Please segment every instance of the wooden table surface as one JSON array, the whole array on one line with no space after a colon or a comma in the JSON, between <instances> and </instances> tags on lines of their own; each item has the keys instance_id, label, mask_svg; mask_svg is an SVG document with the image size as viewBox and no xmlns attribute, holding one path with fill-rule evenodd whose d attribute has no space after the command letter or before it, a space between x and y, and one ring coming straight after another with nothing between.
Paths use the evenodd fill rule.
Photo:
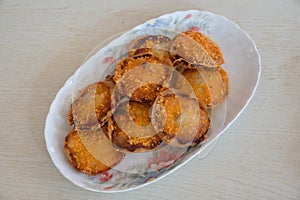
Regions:
<instances>
[{"instance_id":1,"label":"wooden table surface","mask_svg":"<svg viewBox=\"0 0 300 200\"><path fill-rule=\"evenodd\" d=\"M0 122L1 126L0 153L0 200L15 199L133 199L300 199L300 54L300 0L254 0L250 1L190 0L182 1L170 0L158 1L135 0L127 1L115 0L105 1L89 0L57 1L32 1L0 0ZM87 54L96 44L114 34L127 30L151 18L174 11L189 9L208 10L225 16L238 24L249 33L256 43L262 57L262 74L259 86L253 99L242 115L225 133L209 156L201 160L196 158L174 173L156 183L140 189L124 193L110 194L95 193L77 187L63 177L52 163L45 146L44 135L45 120L49 107L57 92L67 79L78 67Z\"/></svg>"}]
</instances>

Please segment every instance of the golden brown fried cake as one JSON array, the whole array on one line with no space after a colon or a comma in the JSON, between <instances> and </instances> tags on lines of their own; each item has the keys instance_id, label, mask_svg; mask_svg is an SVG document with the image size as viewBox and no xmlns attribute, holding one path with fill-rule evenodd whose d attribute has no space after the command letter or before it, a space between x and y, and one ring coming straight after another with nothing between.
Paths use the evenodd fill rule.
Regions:
<instances>
[{"instance_id":1,"label":"golden brown fried cake","mask_svg":"<svg viewBox=\"0 0 300 200\"><path fill-rule=\"evenodd\" d=\"M145 36L141 36L136 39L132 41L128 47L129 51L128 57L133 57L135 58L147 56L155 56L168 58L170 57L169 53L170 43L171 39L167 37L162 35L143 35Z\"/></svg>"},{"instance_id":2,"label":"golden brown fried cake","mask_svg":"<svg viewBox=\"0 0 300 200\"><path fill-rule=\"evenodd\" d=\"M223 56L221 51L216 43L212 41L209 37L199 32L191 30L184 32L183 33L183 34L193 39L203 47L211 57L215 60L219 67L220 66L224 63L224 61Z\"/></svg>"},{"instance_id":3,"label":"golden brown fried cake","mask_svg":"<svg viewBox=\"0 0 300 200\"><path fill-rule=\"evenodd\" d=\"M219 70L222 77L223 82L226 95L228 95L229 91L229 81L227 73L224 69L220 67Z\"/></svg>"},{"instance_id":4,"label":"golden brown fried cake","mask_svg":"<svg viewBox=\"0 0 300 200\"><path fill-rule=\"evenodd\" d=\"M71 166L82 172L92 175L100 173L109 169L113 166L120 162L124 156L121 152L116 151L113 147L111 143L103 133L100 126L92 128L88 130L78 130L80 131L73 130L66 136L64 146L64 151L65 155Z\"/></svg>"},{"instance_id":5,"label":"golden brown fried cake","mask_svg":"<svg viewBox=\"0 0 300 200\"><path fill-rule=\"evenodd\" d=\"M141 48L139 49L134 49L129 51L128 56L129 57L136 58L150 56L162 57L166 59L168 59L170 58L169 51L167 50L156 49L146 48Z\"/></svg>"},{"instance_id":6,"label":"golden brown fried cake","mask_svg":"<svg viewBox=\"0 0 300 200\"><path fill-rule=\"evenodd\" d=\"M164 92L158 96L153 106L151 116L153 125L156 131L159 131L159 134L163 140L165 142L173 146L181 147L192 146L198 144L202 141L207 137L206 133L210 125L210 121L208 116L205 110L201 108L199 102L195 99L190 98L185 96L181 94L173 94L168 92Z\"/></svg>"},{"instance_id":7,"label":"golden brown fried cake","mask_svg":"<svg viewBox=\"0 0 300 200\"><path fill-rule=\"evenodd\" d=\"M170 47L170 53L172 57L174 66L179 66L194 69L199 67L214 68L219 66L224 63L223 57L221 52L217 45L206 36L200 33L195 31L190 30L185 32L179 33L172 41Z\"/></svg>"},{"instance_id":8,"label":"golden brown fried cake","mask_svg":"<svg viewBox=\"0 0 300 200\"><path fill-rule=\"evenodd\" d=\"M213 109L217 107L224 101L226 96L226 92L228 89L228 79L226 79L227 76L221 68L217 68L216 70L209 70L200 68L198 69L188 69L184 70L183 75L190 84L194 90L196 97L197 95L198 100L201 104ZM185 93L186 93L187 88L182 84L180 80L175 83L175 88Z\"/></svg>"},{"instance_id":9,"label":"golden brown fried cake","mask_svg":"<svg viewBox=\"0 0 300 200\"><path fill-rule=\"evenodd\" d=\"M76 127L87 126L91 126L98 123L102 123L103 119L106 115L106 114L111 108L111 92L114 86L113 82L109 81L100 82L94 83L85 88L82 93L72 104L68 113L67 120L71 126L72 125L75 124Z\"/></svg>"},{"instance_id":10,"label":"golden brown fried cake","mask_svg":"<svg viewBox=\"0 0 300 200\"><path fill-rule=\"evenodd\" d=\"M149 103L142 103L134 101L126 101L120 104L108 121L109 125L108 127L109 131L108 136L114 145L122 151L125 152L145 152L153 149L159 145L162 140L155 131L151 123L149 115L149 110L151 106Z\"/></svg>"},{"instance_id":11,"label":"golden brown fried cake","mask_svg":"<svg viewBox=\"0 0 300 200\"><path fill-rule=\"evenodd\" d=\"M157 94L163 87L168 87L172 76L172 65L171 61L167 58L158 57L154 56L144 56L146 57L132 58L125 58L117 65L115 70L113 79L116 83L117 92L124 96L129 97L131 100L143 102L146 101L154 101Z\"/></svg>"},{"instance_id":12,"label":"golden brown fried cake","mask_svg":"<svg viewBox=\"0 0 300 200\"><path fill-rule=\"evenodd\" d=\"M155 54L151 48L142 48L138 49L134 49L129 51L128 56L128 57L139 58L137 57L153 56Z\"/></svg>"},{"instance_id":13,"label":"golden brown fried cake","mask_svg":"<svg viewBox=\"0 0 300 200\"><path fill-rule=\"evenodd\" d=\"M168 47L170 40L171 42L170 38L167 37L162 35L144 35L137 38L131 42L128 48L131 49L148 48L153 48L156 46L160 46L162 50L165 46Z\"/></svg>"}]
</instances>

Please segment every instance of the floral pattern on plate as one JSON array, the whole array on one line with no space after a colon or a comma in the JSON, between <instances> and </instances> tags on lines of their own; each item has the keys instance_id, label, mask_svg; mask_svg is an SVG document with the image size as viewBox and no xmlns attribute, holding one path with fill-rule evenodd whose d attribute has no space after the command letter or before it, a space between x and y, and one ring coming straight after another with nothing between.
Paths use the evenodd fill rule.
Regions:
<instances>
[{"instance_id":1,"label":"floral pattern on plate","mask_svg":"<svg viewBox=\"0 0 300 200\"><path fill-rule=\"evenodd\" d=\"M134 168L142 169L141 172L137 173L124 172L113 169L95 176L88 176L86 177L94 183L99 185L96 187L101 189L106 191L113 190L120 190L127 189L133 187L137 187L146 183L149 183L153 181L163 175L166 171L171 170L175 168L185 161L184 156L189 153L196 148L188 148L185 154L179 154L173 151L167 152L169 151L162 151L158 152L155 156L148 159L147 162L141 165L136 165L130 166L134 172Z\"/></svg>"}]
</instances>

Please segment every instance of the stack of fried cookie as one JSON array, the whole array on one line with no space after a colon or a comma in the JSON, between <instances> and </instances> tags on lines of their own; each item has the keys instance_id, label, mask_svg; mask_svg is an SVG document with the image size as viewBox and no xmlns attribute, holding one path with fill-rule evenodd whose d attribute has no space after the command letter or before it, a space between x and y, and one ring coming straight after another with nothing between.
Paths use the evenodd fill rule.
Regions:
<instances>
[{"instance_id":1,"label":"stack of fried cookie","mask_svg":"<svg viewBox=\"0 0 300 200\"><path fill-rule=\"evenodd\" d=\"M196 31L187 31L178 34L172 39L162 35L145 35L137 38L130 43L128 56L119 60L112 75L108 77L105 81L94 83L85 88L71 105L67 118L73 129L65 138L64 152L71 165L80 171L90 174L96 174L104 171L119 163L126 153L134 153L145 152L156 149L163 145L171 145L179 148L197 145L207 137L207 132L210 126L209 110L217 108L225 99L228 92L228 80L227 73L220 66L225 62L218 46L206 36Z\"/></svg>"}]
</instances>

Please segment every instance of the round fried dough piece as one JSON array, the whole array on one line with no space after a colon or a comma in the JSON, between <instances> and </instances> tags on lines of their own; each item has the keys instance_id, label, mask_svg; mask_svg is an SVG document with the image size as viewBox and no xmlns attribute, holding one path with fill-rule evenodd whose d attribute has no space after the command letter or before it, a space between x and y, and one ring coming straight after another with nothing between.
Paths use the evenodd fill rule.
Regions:
<instances>
[{"instance_id":1,"label":"round fried dough piece","mask_svg":"<svg viewBox=\"0 0 300 200\"><path fill-rule=\"evenodd\" d=\"M115 70L113 79L116 83L117 92L124 96L128 97L132 100L141 102L148 101L152 102L156 97L158 92L163 88L168 87L172 76L172 65L171 61L167 58L152 56L144 56L146 57L132 58L125 58L117 65Z\"/></svg>"},{"instance_id":2,"label":"round fried dough piece","mask_svg":"<svg viewBox=\"0 0 300 200\"><path fill-rule=\"evenodd\" d=\"M170 53L172 57L174 66L179 66L194 69L200 66L205 66L203 67L211 68L220 67L224 62L223 56L217 44L212 41L209 37L204 35L198 32L192 30L191 30L177 34L171 43L170 49Z\"/></svg>"},{"instance_id":3,"label":"round fried dough piece","mask_svg":"<svg viewBox=\"0 0 300 200\"><path fill-rule=\"evenodd\" d=\"M158 96L153 106L151 117L152 119L152 123L156 131L159 131L159 135L164 142L173 146L180 147L192 146L198 144L208 136L206 134L208 130L210 125L210 121L208 116L205 110L201 108L199 102L195 99L190 98L181 94L173 94L164 92L164 94Z\"/></svg>"},{"instance_id":4,"label":"round fried dough piece","mask_svg":"<svg viewBox=\"0 0 300 200\"><path fill-rule=\"evenodd\" d=\"M200 68L198 69L186 69L182 74L190 84L193 89L198 100L201 104L206 106L209 108L213 109L219 106L225 99L226 95L226 91L228 88L228 80L225 75L227 73L224 71L221 72L222 68L218 68L215 70L209 70ZM185 93L186 87L179 81L175 82L175 88ZM223 81L223 77L224 79L226 82Z\"/></svg>"},{"instance_id":5,"label":"round fried dough piece","mask_svg":"<svg viewBox=\"0 0 300 200\"><path fill-rule=\"evenodd\" d=\"M171 40L167 36L161 35L144 35L142 36L141 36L132 41L129 46L129 49L149 48L152 48L156 46L156 45L161 46L168 45L168 44Z\"/></svg>"},{"instance_id":6,"label":"round fried dough piece","mask_svg":"<svg viewBox=\"0 0 300 200\"><path fill-rule=\"evenodd\" d=\"M70 109L68 113L67 120L71 126L72 125L75 124L76 127L86 126L90 126L94 125L98 123L102 123L103 119L106 115L106 114L111 108L111 92L114 87L113 81L106 81L94 83L86 87L81 94L71 105Z\"/></svg>"},{"instance_id":7,"label":"round fried dough piece","mask_svg":"<svg viewBox=\"0 0 300 200\"><path fill-rule=\"evenodd\" d=\"M169 53L170 43L171 39L167 37L162 35L145 35L137 38L131 42L128 48L129 49L129 53L128 57L136 57L134 58L152 55L169 58L170 57Z\"/></svg>"},{"instance_id":8,"label":"round fried dough piece","mask_svg":"<svg viewBox=\"0 0 300 200\"><path fill-rule=\"evenodd\" d=\"M66 136L64 144L64 151L65 155L71 166L72 166L78 170L87 174L94 175L100 173L109 169L113 166L120 162L124 156L121 152L116 151L113 147L111 143L103 133L101 130L101 126L97 128L93 128L89 130L78 130L80 131L73 130Z\"/></svg>"},{"instance_id":9,"label":"round fried dough piece","mask_svg":"<svg viewBox=\"0 0 300 200\"><path fill-rule=\"evenodd\" d=\"M224 61L223 56L221 51L217 44L214 42L207 36L199 32L193 30L190 30L183 32L183 34L193 39L203 47L211 57L215 60L219 67L220 66L224 63Z\"/></svg>"},{"instance_id":10,"label":"round fried dough piece","mask_svg":"<svg viewBox=\"0 0 300 200\"><path fill-rule=\"evenodd\" d=\"M146 152L151 150L158 146L162 141L158 134L155 131L151 123L149 115L149 110L151 106L149 103L142 103L134 101L127 101L120 104L108 121L109 125L109 136L108 136L114 145L122 151L125 152Z\"/></svg>"}]
</instances>

